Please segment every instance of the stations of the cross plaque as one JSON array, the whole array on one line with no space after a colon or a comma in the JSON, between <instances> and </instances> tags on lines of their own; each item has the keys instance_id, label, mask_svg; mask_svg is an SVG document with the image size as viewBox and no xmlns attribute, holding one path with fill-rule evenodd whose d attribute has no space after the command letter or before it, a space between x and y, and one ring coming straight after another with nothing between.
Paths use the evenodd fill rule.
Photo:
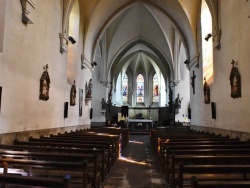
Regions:
<instances>
[{"instance_id":1,"label":"stations of the cross plaque","mask_svg":"<svg viewBox=\"0 0 250 188\"><path fill-rule=\"evenodd\" d=\"M195 94L195 81L196 75L194 74L194 70L193 72L193 76L191 78L191 83L193 90L193 94Z\"/></svg>"}]
</instances>

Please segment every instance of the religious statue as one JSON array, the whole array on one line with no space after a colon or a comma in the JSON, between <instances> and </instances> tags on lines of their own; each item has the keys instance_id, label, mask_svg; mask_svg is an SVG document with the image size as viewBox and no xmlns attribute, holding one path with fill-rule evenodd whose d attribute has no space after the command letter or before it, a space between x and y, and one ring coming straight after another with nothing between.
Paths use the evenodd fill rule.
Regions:
<instances>
[{"instance_id":1,"label":"religious statue","mask_svg":"<svg viewBox=\"0 0 250 188\"><path fill-rule=\"evenodd\" d=\"M41 100L45 100L46 102L49 98L49 95L50 81L49 75L47 69L48 71L49 66L48 68L48 64L45 64L47 65L43 67L44 71L41 77L40 82L40 92L39 99Z\"/></svg>"},{"instance_id":2,"label":"religious statue","mask_svg":"<svg viewBox=\"0 0 250 188\"><path fill-rule=\"evenodd\" d=\"M206 81L206 79L204 76L204 84L203 88L204 96L204 102L205 104L209 104L210 102L210 88Z\"/></svg>"},{"instance_id":3,"label":"religious statue","mask_svg":"<svg viewBox=\"0 0 250 188\"><path fill-rule=\"evenodd\" d=\"M42 95L47 96L48 96L48 88L46 79L43 80L42 89Z\"/></svg>"},{"instance_id":4,"label":"religious statue","mask_svg":"<svg viewBox=\"0 0 250 188\"><path fill-rule=\"evenodd\" d=\"M86 98L92 98L92 79L90 79L89 82L87 90Z\"/></svg>"},{"instance_id":5,"label":"religious statue","mask_svg":"<svg viewBox=\"0 0 250 188\"><path fill-rule=\"evenodd\" d=\"M70 91L70 106L75 106L76 104L76 93L75 80L74 81Z\"/></svg>"},{"instance_id":6,"label":"religious statue","mask_svg":"<svg viewBox=\"0 0 250 188\"><path fill-rule=\"evenodd\" d=\"M142 97L143 95L143 86L138 86L139 93L138 96Z\"/></svg>"},{"instance_id":7,"label":"religious statue","mask_svg":"<svg viewBox=\"0 0 250 188\"><path fill-rule=\"evenodd\" d=\"M179 93L178 92L177 97L175 100L175 109L181 109L181 103L183 98L180 99Z\"/></svg>"},{"instance_id":8,"label":"religious statue","mask_svg":"<svg viewBox=\"0 0 250 188\"><path fill-rule=\"evenodd\" d=\"M122 96L127 96L127 86L124 86L122 94Z\"/></svg>"},{"instance_id":9,"label":"religious statue","mask_svg":"<svg viewBox=\"0 0 250 188\"><path fill-rule=\"evenodd\" d=\"M155 85L154 92L154 96L158 96L159 95L158 92L159 94L158 89L158 85Z\"/></svg>"},{"instance_id":10,"label":"religious statue","mask_svg":"<svg viewBox=\"0 0 250 188\"><path fill-rule=\"evenodd\" d=\"M105 105L106 103L104 99L105 98L102 98L101 105L101 109L104 110L105 109Z\"/></svg>"},{"instance_id":11,"label":"religious statue","mask_svg":"<svg viewBox=\"0 0 250 188\"><path fill-rule=\"evenodd\" d=\"M242 97L241 96L241 79L238 69L233 65L236 63L233 59L231 63L232 64L232 68L231 70L230 77L231 93L231 97L235 99L236 98Z\"/></svg>"}]
</instances>

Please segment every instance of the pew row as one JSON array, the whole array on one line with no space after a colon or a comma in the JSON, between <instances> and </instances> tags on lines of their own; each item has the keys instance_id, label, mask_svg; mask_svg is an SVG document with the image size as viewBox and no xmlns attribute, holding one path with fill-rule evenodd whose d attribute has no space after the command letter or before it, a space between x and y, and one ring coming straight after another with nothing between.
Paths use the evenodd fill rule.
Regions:
<instances>
[{"instance_id":1,"label":"pew row","mask_svg":"<svg viewBox=\"0 0 250 188\"><path fill-rule=\"evenodd\" d=\"M243 181L249 180L250 166L250 165L183 165L181 162L179 165L179 171L178 176L176 180L176 183L179 188L188 187L190 187L190 183L186 183L189 182L194 175L200 181Z\"/></svg>"},{"instance_id":2,"label":"pew row","mask_svg":"<svg viewBox=\"0 0 250 188\"><path fill-rule=\"evenodd\" d=\"M75 163L69 162L47 161L36 160L22 159L4 158L0 158L0 165L4 168L0 178L0 181L3 185L3 187L7 187L8 184L22 184L27 185L26 182L28 182L28 185L40 186L51 187L81 187L90 188L91 186L88 181L87 167L87 163L86 161ZM41 181L47 181L45 182Z\"/></svg>"},{"instance_id":3,"label":"pew row","mask_svg":"<svg viewBox=\"0 0 250 188\"><path fill-rule=\"evenodd\" d=\"M195 176L191 178L191 188L249 188L250 186L250 181L229 181L231 180L225 181L199 181Z\"/></svg>"}]
</instances>

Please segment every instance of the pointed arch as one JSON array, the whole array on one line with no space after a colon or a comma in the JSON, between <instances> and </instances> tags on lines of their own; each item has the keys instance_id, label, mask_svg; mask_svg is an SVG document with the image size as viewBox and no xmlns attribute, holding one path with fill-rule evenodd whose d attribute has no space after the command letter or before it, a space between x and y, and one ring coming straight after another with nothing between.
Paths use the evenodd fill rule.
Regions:
<instances>
[{"instance_id":1,"label":"pointed arch","mask_svg":"<svg viewBox=\"0 0 250 188\"><path fill-rule=\"evenodd\" d=\"M203 39L209 34L213 35L212 34L212 18L211 13L207 4L205 0L202 0L201 7L201 27L202 41L202 51L203 73L203 77L205 77L208 84L212 83L213 81L213 38L212 40L213 36L209 40Z\"/></svg>"},{"instance_id":2,"label":"pointed arch","mask_svg":"<svg viewBox=\"0 0 250 188\"><path fill-rule=\"evenodd\" d=\"M72 44L70 41L68 44L68 52L67 71L67 79L69 84L72 84L77 74L77 64L79 57L79 50L78 46L79 42L78 43L80 36L79 38L80 19L80 11L78 1L74 1L76 2L74 4L69 15L68 30L68 35L73 37L75 39L76 43Z\"/></svg>"}]
</instances>

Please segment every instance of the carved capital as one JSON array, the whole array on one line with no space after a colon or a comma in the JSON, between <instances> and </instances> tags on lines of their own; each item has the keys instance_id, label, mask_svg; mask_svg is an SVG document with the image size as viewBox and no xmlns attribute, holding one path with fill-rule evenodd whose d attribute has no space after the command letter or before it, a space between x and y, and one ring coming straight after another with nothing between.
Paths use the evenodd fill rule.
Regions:
<instances>
[{"instance_id":1,"label":"carved capital","mask_svg":"<svg viewBox=\"0 0 250 188\"><path fill-rule=\"evenodd\" d=\"M192 59L191 58L189 65L188 63L187 67L189 71L192 67L197 67L198 69L199 65L199 58L200 54L198 53L196 53Z\"/></svg>"},{"instance_id":2,"label":"carved capital","mask_svg":"<svg viewBox=\"0 0 250 188\"><path fill-rule=\"evenodd\" d=\"M60 52L63 53L67 53L68 45L68 38L66 34L64 33L59 33L60 43Z\"/></svg>"},{"instance_id":3,"label":"carved capital","mask_svg":"<svg viewBox=\"0 0 250 188\"><path fill-rule=\"evenodd\" d=\"M81 58L82 66L86 68L86 67L90 69L92 71L93 71L93 67L90 61L86 59L84 55L82 53Z\"/></svg>"},{"instance_id":4,"label":"carved capital","mask_svg":"<svg viewBox=\"0 0 250 188\"><path fill-rule=\"evenodd\" d=\"M221 29L216 29L218 30L214 30L214 35L213 33L214 38L213 36L214 43L213 41L213 46L215 50L219 50L221 46L220 44L221 34Z\"/></svg>"}]
</instances>

